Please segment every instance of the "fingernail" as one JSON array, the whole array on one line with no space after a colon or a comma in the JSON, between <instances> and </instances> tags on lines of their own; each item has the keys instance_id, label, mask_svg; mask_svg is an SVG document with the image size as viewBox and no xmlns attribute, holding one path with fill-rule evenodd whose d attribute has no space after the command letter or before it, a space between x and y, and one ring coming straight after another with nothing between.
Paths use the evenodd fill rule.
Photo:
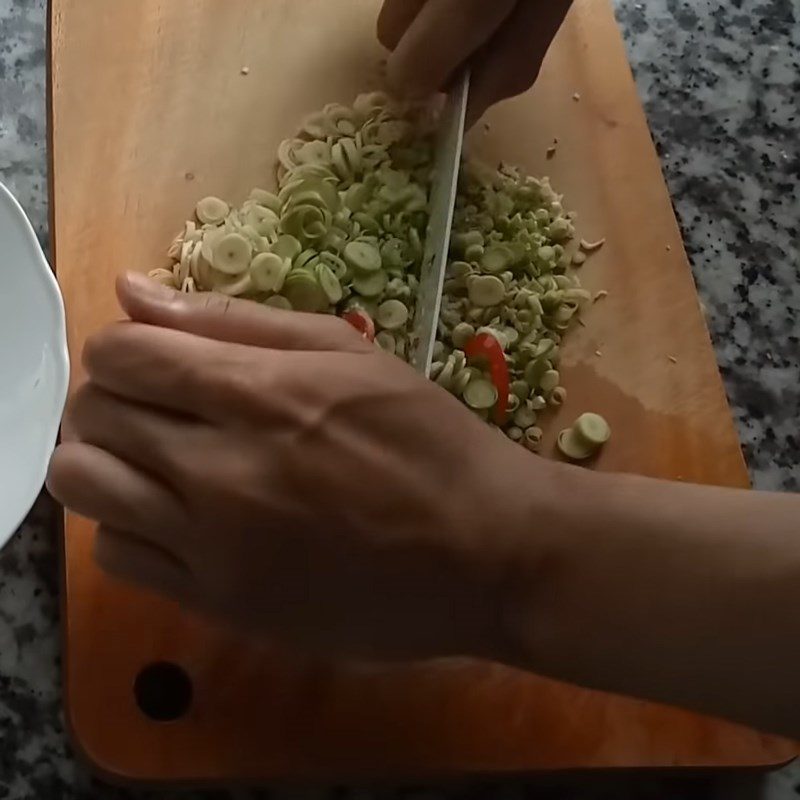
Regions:
<instances>
[{"instance_id":1,"label":"fingernail","mask_svg":"<svg viewBox=\"0 0 800 800\"><path fill-rule=\"evenodd\" d=\"M131 271L124 274L123 280L127 283L131 290L141 297L152 300L163 300L171 298L176 294L175 290L141 273Z\"/></svg>"}]
</instances>

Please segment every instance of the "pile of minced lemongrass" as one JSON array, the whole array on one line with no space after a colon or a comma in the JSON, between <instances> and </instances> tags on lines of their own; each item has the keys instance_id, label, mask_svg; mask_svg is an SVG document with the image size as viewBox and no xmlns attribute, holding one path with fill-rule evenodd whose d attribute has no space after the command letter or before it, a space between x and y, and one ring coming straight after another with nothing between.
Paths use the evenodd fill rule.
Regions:
<instances>
[{"instance_id":1,"label":"pile of minced lemongrass","mask_svg":"<svg viewBox=\"0 0 800 800\"><path fill-rule=\"evenodd\" d=\"M410 354L410 332L419 284L432 178L435 134L424 110L398 104L381 92L360 95L351 107L332 104L305 120L297 136L282 143L278 152L278 193L256 188L238 209L218 197L204 197L169 250L172 267L153 270L152 277L183 292L214 291L284 309L347 316L355 313L366 319L377 346L405 360ZM503 165L495 170L467 161L461 175L431 378L509 436L536 451L542 436L537 417L549 406L560 406L566 395L558 368L561 341L590 297L573 272L600 243L575 243L574 215L566 212L548 180L524 176L518 169Z\"/></svg>"}]
</instances>

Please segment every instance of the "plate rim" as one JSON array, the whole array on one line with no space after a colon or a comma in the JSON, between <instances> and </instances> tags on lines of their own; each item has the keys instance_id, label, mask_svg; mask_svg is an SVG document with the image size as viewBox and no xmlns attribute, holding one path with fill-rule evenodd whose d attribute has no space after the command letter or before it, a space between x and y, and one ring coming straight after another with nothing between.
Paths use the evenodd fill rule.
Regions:
<instances>
[{"instance_id":1,"label":"plate rim","mask_svg":"<svg viewBox=\"0 0 800 800\"><path fill-rule=\"evenodd\" d=\"M38 487L33 497L25 498L20 512L13 514L12 519L17 521L10 530L0 529L0 548L4 547L17 533L35 504L45 483L50 459L57 442L63 413L69 389L70 373L70 361L68 349L65 306L57 279L43 251L29 218L17 199L4 183L0 180L0 216L7 216L11 224L16 225L31 246L33 266L38 269L41 280L42 298L48 307L47 316L51 326L51 331L46 332L44 339L50 348L55 369L54 386L54 402L52 415L40 421L47 427L46 446L40 452L31 452L32 483Z\"/></svg>"}]
</instances>

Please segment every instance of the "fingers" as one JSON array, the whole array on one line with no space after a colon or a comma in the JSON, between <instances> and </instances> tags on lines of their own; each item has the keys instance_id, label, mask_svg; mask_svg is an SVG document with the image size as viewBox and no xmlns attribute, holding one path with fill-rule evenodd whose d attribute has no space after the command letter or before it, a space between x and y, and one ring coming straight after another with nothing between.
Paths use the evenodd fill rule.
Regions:
<instances>
[{"instance_id":1,"label":"fingers","mask_svg":"<svg viewBox=\"0 0 800 800\"><path fill-rule=\"evenodd\" d=\"M382 45L390 50L394 50L427 0L385 0L378 18L377 29L378 38Z\"/></svg>"},{"instance_id":2,"label":"fingers","mask_svg":"<svg viewBox=\"0 0 800 800\"><path fill-rule=\"evenodd\" d=\"M492 37L515 6L515 0L428 0L418 12L389 59L387 73L388 80L395 90L418 96L432 93L445 87L454 74L472 55Z\"/></svg>"},{"instance_id":3,"label":"fingers","mask_svg":"<svg viewBox=\"0 0 800 800\"><path fill-rule=\"evenodd\" d=\"M94 548L95 560L104 571L113 577L147 587L176 599L184 599L192 597L196 592L195 582L186 564L167 551L133 534L123 532L107 526L101 526L98 530Z\"/></svg>"},{"instance_id":4,"label":"fingers","mask_svg":"<svg viewBox=\"0 0 800 800\"><path fill-rule=\"evenodd\" d=\"M337 350L358 352L372 349L349 325L336 317L284 311L248 301L211 293L184 294L173 290L137 273L127 273L117 279L117 294L123 309L133 321L177 330L220 341L276 349L322 351Z\"/></svg>"},{"instance_id":5,"label":"fingers","mask_svg":"<svg viewBox=\"0 0 800 800\"><path fill-rule=\"evenodd\" d=\"M85 517L113 527L128 529L146 538L153 538L174 550L179 544L178 531L186 528L187 520L180 502L165 486L108 452L88 444L75 442L59 445L52 459L47 482L48 490L64 506Z\"/></svg>"},{"instance_id":6,"label":"fingers","mask_svg":"<svg viewBox=\"0 0 800 800\"><path fill-rule=\"evenodd\" d=\"M226 419L231 413L230 406L237 399L238 381L254 378L253 348L213 341L179 331L135 323L119 323L110 326L88 340L83 351L83 362L92 383L110 393L134 402L147 404L179 414L206 420Z\"/></svg>"},{"instance_id":7,"label":"fingers","mask_svg":"<svg viewBox=\"0 0 800 800\"><path fill-rule=\"evenodd\" d=\"M80 442L108 452L111 456L160 479L178 495L186 490L186 486L174 484L175 476L179 475L186 460L184 455L191 446L200 424L163 414L152 408L129 402L88 383L76 392L67 411L67 418L71 430ZM82 462L84 469L101 467L96 456L88 463ZM127 476L117 469L112 478L120 482ZM72 459L66 466L75 466L73 453L68 452L68 457ZM144 494L149 487L138 483L138 487ZM92 514L86 515L103 521L107 520ZM86 491L93 491L89 485Z\"/></svg>"},{"instance_id":8,"label":"fingers","mask_svg":"<svg viewBox=\"0 0 800 800\"><path fill-rule=\"evenodd\" d=\"M520 94L532 86L539 73L542 62L551 43L562 23L570 6L570 0L521 0L484 50L484 55L473 65L467 123L470 127L492 105L500 100Z\"/></svg>"}]
</instances>

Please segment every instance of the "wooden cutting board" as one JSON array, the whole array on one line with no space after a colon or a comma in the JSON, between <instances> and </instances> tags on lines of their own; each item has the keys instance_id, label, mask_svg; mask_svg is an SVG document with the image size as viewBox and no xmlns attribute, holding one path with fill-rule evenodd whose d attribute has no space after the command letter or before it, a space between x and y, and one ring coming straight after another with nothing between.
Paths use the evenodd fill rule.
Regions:
<instances>
[{"instance_id":1,"label":"wooden cutting board","mask_svg":"<svg viewBox=\"0 0 800 800\"><path fill-rule=\"evenodd\" d=\"M453 662L402 669L350 668L300 659L234 638L165 600L110 581L91 562L92 524L68 515L65 542L66 715L77 747L105 777L139 781L260 782L289 777L310 779L397 778L584 768L770 765L793 757L791 744L685 712L578 689L492 665ZM120 315L113 296L113 277L122 268L148 269L163 262L166 248L200 197L212 192L237 202L271 177L275 148L306 113L378 85L380 51L373 35L378 0L52 0L52 201L56 265L66 299L75 384L82 380L79 357L86 336ZM747 477L681 240L608 1L580 0L572 12L533 92L498 108L473 133L471 147L489 158L521 164L534 175L548 174L579 215L580 231L588 238L607 237L609 243L583 267L586 287L610 292L587 315L588 328L573 331L563 357L568 402L549 426L548 451L562 422L589 408L608 417L616 433L597 468L743 487ZM169 723L148 718L139 704L160 715L178 717ZM554 136L560 142L554 158L545 157Z\"/></svg>"}]
</instances>

